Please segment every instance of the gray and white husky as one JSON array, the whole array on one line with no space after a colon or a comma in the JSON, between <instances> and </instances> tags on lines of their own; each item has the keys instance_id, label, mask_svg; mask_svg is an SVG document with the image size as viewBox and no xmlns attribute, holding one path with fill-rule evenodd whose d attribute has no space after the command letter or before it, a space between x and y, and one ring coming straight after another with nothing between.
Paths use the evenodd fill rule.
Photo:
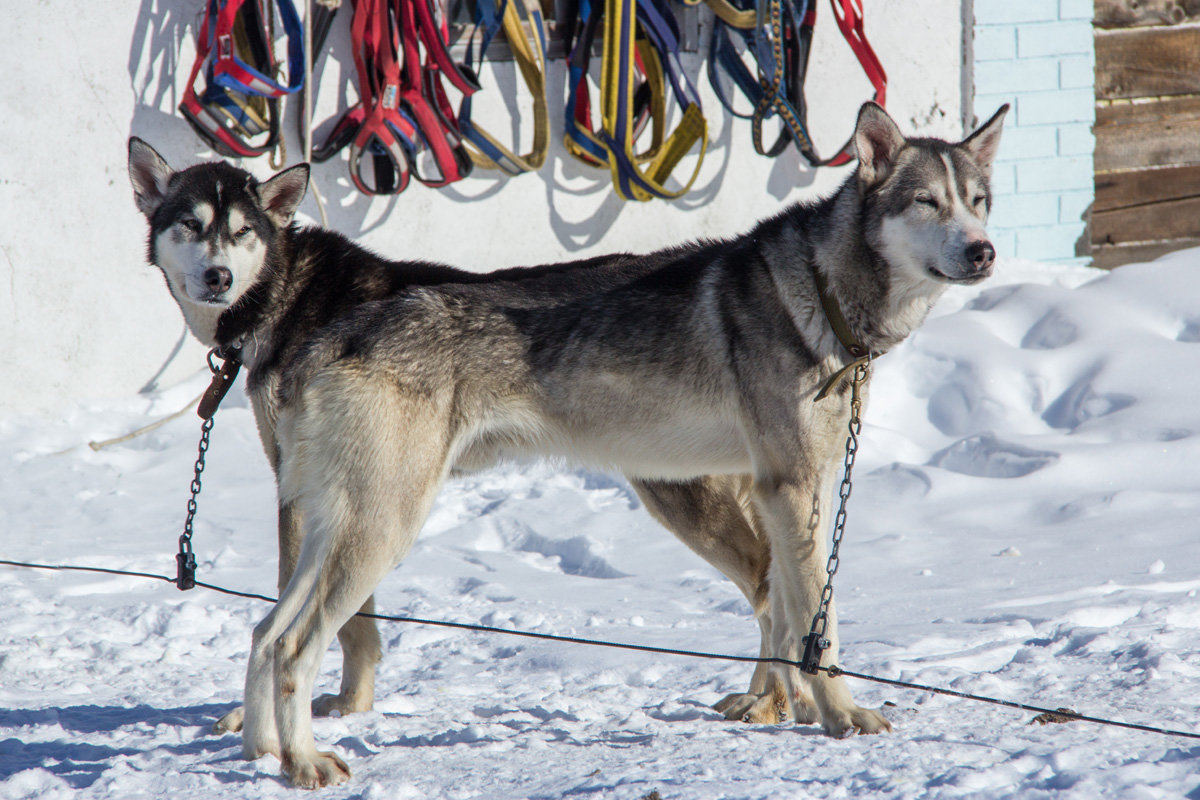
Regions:
<instances>
[{"instance_id":1,"label":"gray and white husky","mask_svg":"<svg viewBox=\"0 0 1200 800\"><path fill-rule=\"evenodd\" d=\"M624 472L654 517L740 587L762 627L761 655L795 660L821 598L832 490L844 445L851 393L845 379L817 403L813 398L859 351L887 351L919 325L947 285L980 281L992 272L995 255L984 228L990 205L989 176L1007 106L961 143L905 136L881 107L869 103L860 110L855 135L859 164L836 193L820 202L796 205L733 239L480 275L428 263L386 261L333 232L291 225L309 180L307 164L290 168L261 183L227 163L204 164L176 172L144 141L130 139L129 168L138 206L150 222L149 252L196 337L210 346L240 347L261 440L278 481L281 600L254 631L243 706L220 721L217 729L242 730L246 758L275 754L292 783L306 788L342 783L350 774L342 759L315 748L310 715L371 709L380 643L374 624L354 612L371 609L374 587L409 551L442 483L453 469L480 469L504 457L553 456ZM841 678L760 664L747 692L725 698L716 707L733 720L819 722L830 736L890 730L882 714L856 705ZM344 646L341 693L311 700L318 665L336 633ZM838 659L837 621L831 614L822 666ZM837 335L825 306L840 310L845 323Z\"/></svg>"}]
</instances>

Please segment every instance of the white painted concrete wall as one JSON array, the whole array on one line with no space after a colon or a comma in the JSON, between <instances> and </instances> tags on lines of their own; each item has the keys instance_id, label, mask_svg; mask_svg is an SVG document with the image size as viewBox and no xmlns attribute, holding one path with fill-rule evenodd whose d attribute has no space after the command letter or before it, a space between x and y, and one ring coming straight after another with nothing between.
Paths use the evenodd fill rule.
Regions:
<instances>
[{"instance_id":1,"label":"white painted concrete wall","mask_svg":"<svg viewBox=\"0 0 1200 800\"><path fill-rule=\"evenodd\" d=\"M191 340L158 272L144 262L145 224L134 207L126 175L126 139L132 132L152 142L176 167L213 157L175 111L192 59L193 28L203 0L116 0L102 4L49 0L9 5L0 58L0 198L0 367L0 413L53 412L70 401L123 395L176 381L204 368L203 350ZM828 191L844 177L847 168L814 171L802 165L793 149L775 161L753 153L748 122L729 118L701 79L712 143L696 188L679 202L623 203L612 191L606 175L570 160L561 146L562 62L554 63L550 79L555 148L541 173L507 180L484 173L447 189L434 191L415 184L399 197L370 199L354 191L341 160L318 166L313 176L330 204L331 225L389 256L434 259L478 270L537 263L615 250L646 251L693 238L734 234L793 200ZM866 30L890 77L888 106L906 131L950 137L962 135L964 27L961 0L868 0ZM858 104L869 96L869 86L823 2L808 86L810 120L819 145L830 151L848 136ZM333 114L337 69L325 72L317 118ZM337 58L352 70L344 40L348 20L338 20L342 38L330 37ZM245 166L264 178L272 172L263 157ZM700 54L685 59L692 75L703 76ZM496 80L512 88L512 66L499 68ZM318 217L310 198L300 210L305 221ZM291 138L291 161L298 160L299 145Z\"/></svg>"}]
</instances>

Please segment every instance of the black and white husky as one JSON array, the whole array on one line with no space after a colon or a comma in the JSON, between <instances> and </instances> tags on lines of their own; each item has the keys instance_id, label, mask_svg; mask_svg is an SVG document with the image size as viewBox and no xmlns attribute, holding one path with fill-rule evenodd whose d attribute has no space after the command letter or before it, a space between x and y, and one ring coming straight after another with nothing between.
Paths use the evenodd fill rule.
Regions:
<instances>
[{"instance_id":1,"label":"black and white husky","mask_svg":"<svg viewBox=\"0 0 1200 800\"><path fill-rule=\"evenodd\" d=\"M262 442L278 483L281 600L254 632L243 707L217 723L222 730L242 730L246 758L275 754L293 784L310 787L342 783L350 774L342 759L314 747L311 714L371 709L380 643L373 623L353 614L372 609L372 591L410 548L442 483L452 469L477 469L509 456L551 455L622 471L658 520L737 584L758 614L763 654L795 660L818 606L824 578L831 496L851 410L847 380L816 403L816 393L862 350L878 354L918 327L947 285L980 281L992 272L995 254L983 228L990 206L989 177L1006 107L960 144L905 136L881 108L869 103L860 110L855 136L859 166L831 198L791 207L739 238L478 276L430 263L387 261L330 231L291 225L308 182L308 165L292 167L263 182L222 162L173 171L146 142L130 139L129 168L138 207L150 221L149 259L160 268L194 335L207 345L239 346ZM717 704L729 719L817 722L832 736L889 730L885 717L855 704L841 678L760 665L747 691ZM345 657L341 693L311 700L317 666L336 633ZM821 664L836 663L839 645L832 613Z\"/></svg>"}]
</instances>

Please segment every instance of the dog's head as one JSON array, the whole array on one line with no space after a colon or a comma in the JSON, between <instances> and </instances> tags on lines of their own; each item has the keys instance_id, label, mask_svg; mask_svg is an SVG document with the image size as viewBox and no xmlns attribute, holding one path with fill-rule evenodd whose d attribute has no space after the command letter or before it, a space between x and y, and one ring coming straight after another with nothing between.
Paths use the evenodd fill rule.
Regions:
<instances>
[{"instance_id":1,"label":"dog's head","mask_svg":"<svg viewBox=\"0 0 1200 800\"><path fill-rule=\"evenodd\" d=\"M860 111L854 138L859 158L858 181L873 229L867 232L872 243L905 282L946 284L979 282L991 274L997 254L984 229L991 206L990 176L1008 104L1000 108L991 118L962 142L951 143L936 139L906 138L885 111L874 103L866 103Z\"/></svg>"},{"instance_id":2,"label":"dog's head","mask_svg":"<svg viewBox=\"0 0 1200 800\"><path fill-rule=\"evenodd\" d=\"M307 163L292 167L261 183L248 173L221 161L198 165L177 172L148 144L134 136L129 141L129 171L137 206L150 222L149 260L164 272L169 287L198 337L210 339L207 322L240 299L259 278L267 264L269 251L280 231L288 227L307 189L309 170Z\"/></svg>"}]
</instances>

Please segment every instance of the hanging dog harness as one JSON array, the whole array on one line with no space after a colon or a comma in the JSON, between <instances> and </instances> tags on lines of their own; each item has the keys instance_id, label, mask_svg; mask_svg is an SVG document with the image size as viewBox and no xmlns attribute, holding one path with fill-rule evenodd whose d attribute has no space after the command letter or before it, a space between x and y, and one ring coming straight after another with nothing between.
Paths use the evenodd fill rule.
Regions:
<instances>
[{"instance_id":1,"label":"hanging dog harness","mask_svg":"<svg viewBox=\"0 0 1200 800\"><path fill-rule=\"evenodd\" d=\"M350 175L357 188L368 195L401 193L408 185L410 176L429 186L443 186L468 176L473 164L463 144L442 82L444 78L467 98L480 88L474 76L453 62L448 50L449 28L431 0L356 0L351 29L352 47L361 101L343 115L325 142L313 150L313 161L324 162L348 145L350 149ZM363 172L367 154L373 162L371 180Z\"/></svg>"},{"instance_id":2,"label":"hanging dog harness","mask_svg":"<svg viewBox=\"0 0 1200 800\"><path fill-rule=\"evenodd\" d=\"M751 119L754 146L758 153L774 157L782 153L789 141L795 142L799 151L813 167L843 165L856 157L852 137L830 158L818 156L808 129L806 104L803 91L816 16L815 0L705 0L716 14L708 69L710 82L723 105L735 116ZM886 100L886 73L866 38L861 0L830 0L840 30L857 58L874 90L874 100L882 106ZM751 114L736 112L718 76L722 70L754 106ZM779 138L770 148L763 144L763 123L775 115L783 125ZM739 36L757 63L757 75L752 75L731 40L733 34Z\"/></svg>"},{"instance_id":3,"label":"hanging dog harness","mask_svg":"<svg viewBox=\"0 0 1200 800\"><path fill-rule=\"evenodd\" d=\"M278 0L277 5L288 43L288 83L280 83L273 77L276 66L270 30L276 4L231 0L209 0L197 39L197 53L179 110L200 136L219 153L228 157L255 157L273 148L279 136L278 99L303 87L303 35L299 17L291 0ZM205 74L203 91L197 94L196 83L202 68ZM254 143L253 138L266 133L265 141Z\"/></svg>"},{"instance_id":4,"label":"hanging dog harness","mask_svg":"<svg viewBox=\"0 0 1200 800\"><path fill-rule=\"evenodd\" d=\"M472 96L464 96L460 106L457 123L474 165L487 169L499 169L510 175L539 170L544 164L549 150L550 127L546 93L547 40L544 19L536 0L477 0L475 18L479 41L479 61L475 59L476 36L472 35L467 47L464 71L476 79L485 54L493 38L503 29L519 72L533 102L533 139L530 151L519 156L472 120ZM524 23L517 6L524 10Z\"/></svg>"},{"instance_id":5,"label":"hanging dog harness","mask_svg":"<svg viewBox=\"0 0 1200 800\"><path fill-rule=\"evenodd\" d=\"M579 17L585 26L568 59L570 94L565 112L566 146L572 154L589 164L609 167L617 194L625 200L647 201L653 198L677 198L689 190L698 176L708 144L707 128L697 91L681 67L679 26L666 0L604 0L604 37L600 91L602 126L598 132L591 128L586 75L601 9L585 0L579 4ZM693 150L698 157L691 176L679 190L668 189L664 184L681 160ZM669 136L664 133L666 113L665 89L667 82L684 114ZM652 128L650 147L641 153L634 152L647 107Z\"/></svg>"}]
</instances>

